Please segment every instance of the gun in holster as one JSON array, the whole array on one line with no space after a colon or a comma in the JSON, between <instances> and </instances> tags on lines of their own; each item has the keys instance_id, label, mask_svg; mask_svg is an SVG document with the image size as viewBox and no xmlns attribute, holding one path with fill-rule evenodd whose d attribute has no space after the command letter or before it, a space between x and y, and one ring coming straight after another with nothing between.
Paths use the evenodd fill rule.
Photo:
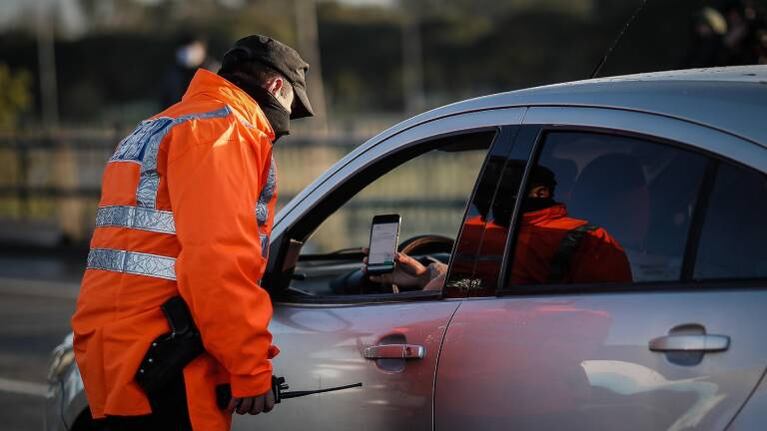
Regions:
<instances>
[{"instance_id":1,"label":"gun in holster","mask_svg":"<svg viewBox=\"0 0 767 431\"><path fill-rule=\"evenodd\" d=\"M196 327L186 304L180 296L174 296L161 306L163 312L169 324L171 331L156 338L151 344L140 364L135 376L136 383L150 396L159 389L164 387L174 378L179 376L187 364L205 351L200 334Z\"/></svg>"}]
</instances>

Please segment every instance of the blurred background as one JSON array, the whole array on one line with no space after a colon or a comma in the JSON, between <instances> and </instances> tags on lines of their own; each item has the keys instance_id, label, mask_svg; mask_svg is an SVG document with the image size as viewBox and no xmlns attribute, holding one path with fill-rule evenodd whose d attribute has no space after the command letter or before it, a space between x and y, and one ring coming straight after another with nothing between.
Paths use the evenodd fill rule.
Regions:
<instances>
[{"instance_id":1,"label":"blurred background","mask_svg":"<svg viewBox=\"0 0 767 431\"><path fill-rule=\"evenodd\" d=\"M237 38L254 33L270 35L294 47L310 62L309 89L317 118L293 123L293 133L277 143L281 206L335 161L371 136L416 113L465 98L557 82L588 78L629 18L642 2L636 0L0 0L0 345L0 416L6 429L40 429L46 357L50 349L66 334L98 201L101 170L119 140L141 120L156 113L178 100L198 66L216 71L222 55ZM767 0L650 0L604 65L599 76L696 67L767 63ZM395 200L402 198L384 187L369 194L372 201ZM405 175L429 171L423 167Z\"/></svg>"},{"instance_id":2,"label":"blurred background","mask_svg":"<svg viewBox=\"0 0 767 431\"><path fill-rule=\"evenodd\" d=\"M50 246L86 244L99 193L101 168L117 142L141 120L178 101L198 66L217 71L220 58L236 38L255 33L268 34L298 49L311 65L309 87L318 118L294 123L294 134L277 144L282 204L351 148L389 126L416 113L465 98L538 85L588 78L640 1L592 0L185 0L1 0L0 5L0 165L0 243ZM767 35L763 2L752 0L694 0L650 1L600 71L601 76L694 67L767 62Z\"/></svg>"}]
</instances>

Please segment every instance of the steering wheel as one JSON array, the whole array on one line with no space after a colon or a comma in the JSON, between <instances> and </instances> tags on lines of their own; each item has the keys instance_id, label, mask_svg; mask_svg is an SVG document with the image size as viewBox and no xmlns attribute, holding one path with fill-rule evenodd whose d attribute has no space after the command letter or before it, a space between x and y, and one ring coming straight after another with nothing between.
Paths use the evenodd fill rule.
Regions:
<instances>
[{"instance_id":1,"label":"steering wheel","mask_svg":"<svg viewBox=\"0 0 767 431\"><path fill-rule=\"evenodd\" d=\"M412 237L404 241L399 245L398 250L400 252L411 256L416 255L426 255L440 253L445 253L450 254L455 240L445 236L433 234L426 234Z\"/></svg>"},{"instance_id":2,"label":"steering wheel","mask_svg":"<svg viewBox=\"0 0 767 431\"><path fill-rule=\"evenodd\" d=\"M417 260L426 266L434 260L439 260L446 263L452 250L454 240L446 236L433 234L428 234L424 235L420 235L409 238L401 243L398 248L398 252L413 256L423 256ZM384 285L370 281L362 269L358 269L341 276L331 282L331 288L333 292L339 295L343 295L373 293L392 293L391 285ZM442 260L437 256L442 255Z\"/></svg>"}]
</instances>

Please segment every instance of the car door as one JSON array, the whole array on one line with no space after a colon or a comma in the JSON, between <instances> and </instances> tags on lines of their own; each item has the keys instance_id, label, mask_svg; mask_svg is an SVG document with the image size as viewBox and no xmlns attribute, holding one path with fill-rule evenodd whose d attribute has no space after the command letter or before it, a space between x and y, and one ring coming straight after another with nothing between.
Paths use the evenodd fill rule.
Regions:
<instances>
[{"instance_id":1,"label":"car door","mask_svg":"<svg viewBox=\"0 0 767 431\"><path fill-rule=\"evenodd\" d=\"M436 137L426 134L414 142L410 139L394 142L398 146L376 156L361 154L366 160L359 168L341 176L327 194L322 196L288 227L276 229L275 243L284 245L273 263L278 270L269 282L274 304L274 315L270 328L275 341L282 351L273 361L276 375L285 377L292 390L312 390L362 382L362 387L285 400L268 415L234 418L234 429L271 428L279 429L376 430L402 429L427 430L432 429L432 405L434 377L440 344L449 320L460 303L460 299L443 299L441 292L402 291L394 294L390 286L376 286L360 280L361 248L367 246L371 218L376 214L397 212L402 216L402 239L431 234L413 256L448 261L451 254L451 242L444 239L458 236L470 196L477 193L475 184L492 144L503 136L496 127L465 130L465 125Z\"/></svg>"},{"instance_id":2,"label":"car door","mask_svg":"<svg viewBox=\"0 0 767 431\"><path fill-rule=\"evenodd\" d=\"M492 206L515 208L508 228L485 233L508 236L505 270L500 274L497 293L485 287L483 296L465 301L455 313L444 340L435 387L435 430L486 429L606 429L639 430L725 429L764 375L767 344L761 330L767 322L765 228L757 216L767 205L764 170L765 149L711 129L655 115L588 108L531 108L525 121L538 136L531 142L516 140L512 159L499 187L516 192L498 194ZM631 279L601 278L535 282L525 278L524 266L536 263L529 255L540 250L540 244L528 240L538 218L527 199L514 199L539 169L548 169L556 176L555 201L564 203L569 217L587 221L617 241L630 267ZM590 260L570 253L571 274ZM450 276L451 286L472 284ZM554 259L544 261L553 270ZM517 240L527 234L528 241Z\"/></svg>"}]
</instances>

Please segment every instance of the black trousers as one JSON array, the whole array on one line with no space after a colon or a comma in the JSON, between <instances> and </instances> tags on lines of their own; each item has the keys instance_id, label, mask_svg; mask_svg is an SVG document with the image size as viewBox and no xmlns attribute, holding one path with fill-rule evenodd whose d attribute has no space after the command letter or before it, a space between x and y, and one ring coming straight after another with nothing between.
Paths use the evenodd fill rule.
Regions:
<instances>
[{"instance_id":1,"label":"black trousers","mask_svg":"<svg viewBox=\"0 0 767 431\"><path fill-rule=\"evenodd\" d=\"M189 415L183 375L179 374L177 378L173 379L168 385L156 393L149 396L152 414L140 416L109 416L105 419L98 421L102 431L192 431Z\"/></svg>"}]
</instances>

